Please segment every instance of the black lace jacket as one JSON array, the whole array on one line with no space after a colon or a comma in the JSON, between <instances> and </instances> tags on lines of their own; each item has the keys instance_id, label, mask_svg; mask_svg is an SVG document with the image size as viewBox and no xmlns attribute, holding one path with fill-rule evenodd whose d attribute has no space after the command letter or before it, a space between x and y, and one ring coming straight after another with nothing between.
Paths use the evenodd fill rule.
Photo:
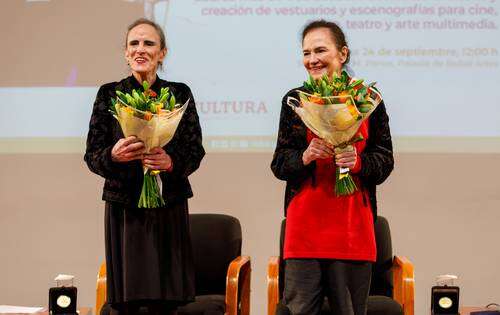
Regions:
<instances>
[{"instance_id":1,"label":"black lace jacket","mask_svg":"<svg viewBox=\"0 0 500 315\"><path fill-rule=\"evenodd\" d=\"M111 151L114 145L123 135L118 122L109 111L111 100L115 95L115 91L130 92L134 89L142 89L141 84L131 75L119 82L108 83L100 87L96 97L90 122L84 159L91 171L105 178L102 200L117 202L136 207L142 186L143 170L141 162L137 160L125 163L112 162ZM152 90L159 94L161 87L169 87L176 98L182 104L189 99L189 104L180 122L177 130L172 140L163 148L171 157L173 161L173 171L160 173L163 185L162 194L167 204L172 201L189 198L193 196L188 176L198 168L205 153L202 143L202 137L201 130L193 96L188 86L182 83L170 82L162 80L157 77L155 83L151 86Z\"/></svg>"},{"instance_id":2,"label":"black lace jacket","mask_svg":"<svg viewBox=\"0 0 500 315\"><path fill-rule=\"evenodd\" d=\"M307 128L302 122L300 118L287 103L288 96L298 99L298 88L289 91L283 98L281 111L277 144L273 157L271 168L274 174L278 179L286 181L285 202L285 217L288 204L297 193L304 181L314 174L315 161L304 167L301 156L308 146L307 137ZM376 185L381 184L393 170L394 165L391 136L389 126L389 120L383 101L369 117L369 134L366 147L360 156L362 164L361 172L352 176L358 176L362 185L361 189L367 190L375 219L377 214L376 191Z\"/></svg>"}]
</instances>

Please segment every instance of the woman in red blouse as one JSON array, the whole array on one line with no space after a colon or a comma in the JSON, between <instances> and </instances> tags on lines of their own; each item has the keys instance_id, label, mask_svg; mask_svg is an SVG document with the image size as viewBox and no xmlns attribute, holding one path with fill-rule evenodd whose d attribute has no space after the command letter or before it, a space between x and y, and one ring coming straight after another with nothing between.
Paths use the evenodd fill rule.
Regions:
<instances>
[{"instance_id":1,"label":"woman in red blouse","mask_svg":"<svg viewBox=\"0 0 500 315\"><path fill-rule=\"evenodd\" d=\"M371 276L371 265L376 259L376 248L373 223L376 218L376 198L375 187L386 179L393 169L392 143L386 110L383 101L361 126L360 131L365 140L354 144L354 151L336 154L332 146L312 133L286 103L288 96L297 97L297 88L289 91L283 99L277 145L271 167L276 177L287 182L285 198L285 214L287 218L284 247L285 275L283 302L293 315L312 315L320 314L325 295L328 299L333 315L365 315ZM349 60L349 49L342 29L336 23L319 20L307 24L302 33L303 63L306 70L316 80L326 74L331 77L335 73L339 75ZM336 166L350 168L359 190L351 195L337 197L334 192Z\"/></svg>"}]
</instances>

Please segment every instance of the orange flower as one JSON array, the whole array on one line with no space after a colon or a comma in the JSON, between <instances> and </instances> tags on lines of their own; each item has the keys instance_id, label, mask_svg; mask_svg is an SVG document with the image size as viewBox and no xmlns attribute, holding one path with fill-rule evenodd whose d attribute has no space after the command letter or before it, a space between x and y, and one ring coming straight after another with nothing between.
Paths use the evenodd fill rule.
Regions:
<instances>
[{"instance_id":1,"label":"orange flower","mask_svg":"<svg viewBox=\"0 0 500 315\"><path fill-rule=\"evenodd\" d=\"M363 83L364 82L361 82L359 83L353 87L354 90L358 90L362 88L364 86Z\"/></svg>"},{"instance_id":2,"label":"orange flower","mask_svg":"<svg viewBox=\"0 0 500 315\"><path fill-rule=\"evenodd\" d=\"M347 106L347 108L350 113L354 119L357 119L358 115L358 112L355 106L351 104Z\"/></svg>"},{"instance_id":3,"label":"orange flower","mask_svg":"<svg viewBox=\"0 0 500 315\"><path fill-rule=\"evenodd\" d=\"M146 95L150 97L157 97L157 93L150 89L149 89L144 92L145 94Z\"/></svg>"},{"instance_id":4,"label":"orange flower","mask_svg":"<svg viewBox=\"0 0 500 315\"><path fill-rule=\"evenodd\" d=\"M313 95L309 97L309 101L316 104L320 105L324 105L325 103L323 98Z\"/></svg>"},{"instance_id":5,"label":"orange flower","mask_svg":"<svg viewBox=\"0 0 500 315\"><path fill-rule=\"evenodd\" d=\"M350 99L349 96L350 96L349 92L345 91L341 91L343 92L340 92L338 96L339 96L339 100L341 103L345 103Z\"/></svg>"}]
</instances>

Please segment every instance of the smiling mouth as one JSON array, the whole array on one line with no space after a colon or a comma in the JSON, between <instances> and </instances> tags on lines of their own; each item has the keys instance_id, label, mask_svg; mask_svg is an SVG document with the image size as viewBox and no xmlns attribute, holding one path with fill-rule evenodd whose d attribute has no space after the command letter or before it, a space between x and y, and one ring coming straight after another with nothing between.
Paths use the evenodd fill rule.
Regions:
<instances>
[{"instance_id":1,"label":"smiling mouth","mask_svg":"<svg viewBox=\"0 0 500 315\"><path fill-rule=\"evenodd\" d=\"M309 68L311 70L309 71L316 72L320 72L324 70L326 68L324 67L313 67Z\"/></svg>"},{"instance_id":2,"label":"smiling mouth","mask_svg":"<svg viewBox=\"0 0 500 315\"><path fill-rule=\"evenodd\" d=\"M135 61L140 64L147 62L147 59L140 57L141 58L136 58Z\"/></svg>"}]
</instances>

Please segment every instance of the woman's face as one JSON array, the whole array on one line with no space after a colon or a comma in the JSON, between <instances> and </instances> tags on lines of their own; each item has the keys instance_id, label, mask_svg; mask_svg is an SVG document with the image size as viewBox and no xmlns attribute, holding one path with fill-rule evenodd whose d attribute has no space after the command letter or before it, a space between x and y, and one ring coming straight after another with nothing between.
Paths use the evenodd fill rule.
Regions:
<instances>
[{"instance_id":1,"label":"woman's face","mask_svg":"<svg viewBox=\"0 0 500 315\"><path fill-rule=\"evenodd\" d=\"M339 51L330 31L328 28L316 28L307 33L303 40L303 62L304 66L310 75L315 79L320 79L325 73L331 78L334 72L340 74L343 65L347 58L348 52L348 48L345 46Z\"/></svg>"},{"instance_id":2,"label":"woman's face","mask_svg":"<svg viewBox=\"0 0 500 315\"><path fill-rule=\"evenodd\" d=\"M125 57L133 73L145 75L155 74L160 62L162 62L166 54L166 48L160 49L160 37L154 27L148 24L140 24L129 31L126 44Z\"/></svg>"}]
</instances>

